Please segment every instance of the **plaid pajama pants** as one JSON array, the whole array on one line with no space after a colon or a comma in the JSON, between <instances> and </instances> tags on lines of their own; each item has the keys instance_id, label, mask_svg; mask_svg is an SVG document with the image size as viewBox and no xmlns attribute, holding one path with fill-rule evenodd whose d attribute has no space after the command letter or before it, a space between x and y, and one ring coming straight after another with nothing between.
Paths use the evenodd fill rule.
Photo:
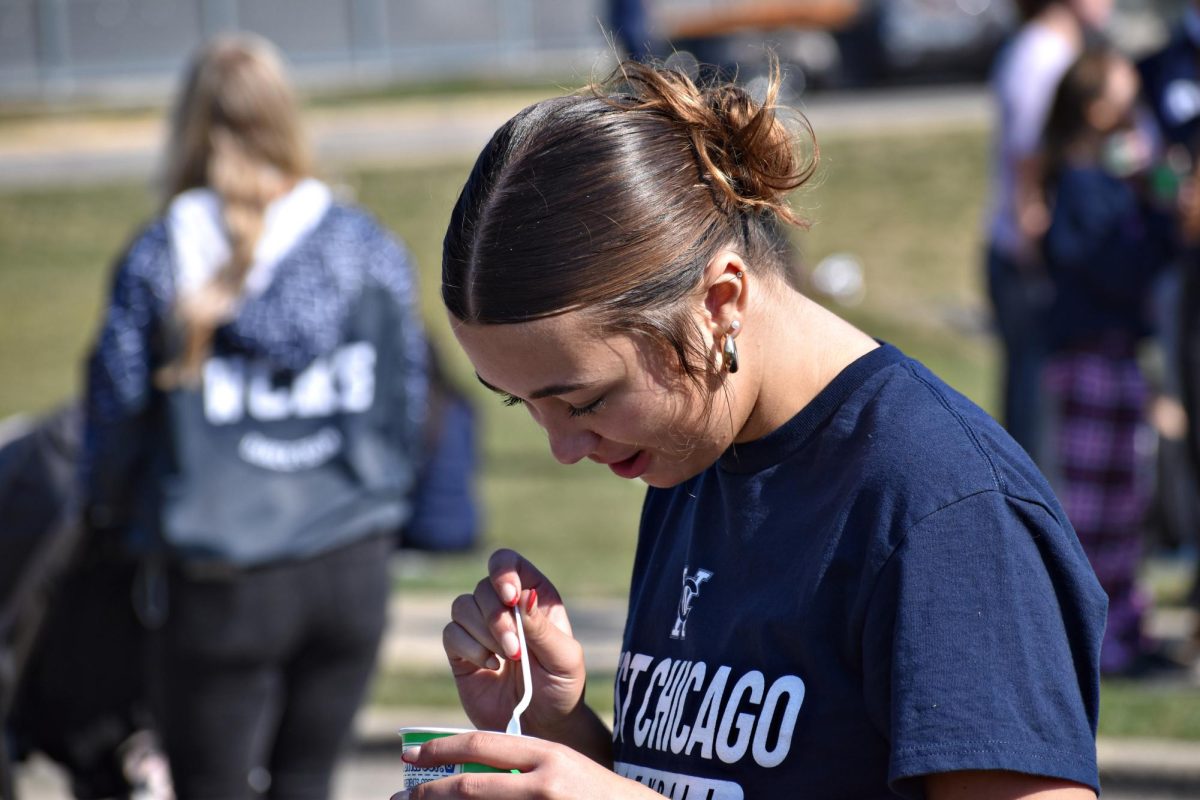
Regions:
<instances>
[{"instance_id":1,"label":"plaid pajama pants","mask_svg":"<svg viewBox=\"0 0 1200 800\"><path fill-rule=\"evenodd\" d=\"M1101 670L1114 673L1129 666L1145 646L1142 635L1142 620L1147 603L1136 582L1143 551L1142 522L1148 500L1147 476L1150 465L1138 449L1139 432L1144 424L1148 389L1137 363L1132 343L1053 355L1044 367L1043 384L1054 424L1051 444L1056 462L1058 496L1109 599L1109 614L1101 651Z\"/></svg>"}]
</instances>

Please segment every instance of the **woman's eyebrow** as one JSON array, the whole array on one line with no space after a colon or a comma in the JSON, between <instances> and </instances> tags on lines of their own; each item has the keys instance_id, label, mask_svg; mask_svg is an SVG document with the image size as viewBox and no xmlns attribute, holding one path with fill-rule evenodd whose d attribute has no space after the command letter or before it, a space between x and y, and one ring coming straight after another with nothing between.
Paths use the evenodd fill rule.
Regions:
<instances>
[{"instance_id":1,"label":"woman's eyebrow","mask_svg":"<svg viewBox=\"0 0 1200 800\"><path fill-rule=\"evenodd\" d=\"M547 397L565 394L581 390L591 385L584 383L578 383L574 384L565 384L551 385L538 390L530 394L530 399L541 399ZM495 393L507 396L511 396L511 394L492 385L486 381L476 373L477 380L485 387Z\"/></svg>"}]
</instances>

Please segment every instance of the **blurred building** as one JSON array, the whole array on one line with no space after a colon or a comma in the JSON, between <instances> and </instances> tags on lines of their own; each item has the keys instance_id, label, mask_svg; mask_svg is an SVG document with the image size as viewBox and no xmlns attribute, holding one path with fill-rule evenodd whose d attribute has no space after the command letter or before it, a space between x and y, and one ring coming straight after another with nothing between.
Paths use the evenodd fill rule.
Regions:
<instances>
[{"instance_id":1,"label":"blurred building","mask_svg":"<svg viewBox=\"0 0 1200 800\"><path fill-rule=\"evenodd\" d=\"M0 99L50 99L97 95L166 95L187 55L205 37L231 29L251 29L275 41L287 53L299 81L306 85L359 85L399 79L419 80L437 76L528 74L536 70L560 70L591 63L606 47L598 17L602 15L602 0L0 0Z\"/></svg>"},{"instance_id":2,"label":"blurred building","mask_svg":"<svg viewBox=\"0 0 1200 800\"><path fill-rule=\"evenodd\" d=\"M308 88L356 86L437 78L494 78L588 76L611 61L612 49L606 36L610 0L0 0L0 101L166 96L191 48L209 35L229 29L250 29L271 38L287 53L299 82ZM1013 22L1012 0L644 0L649 26L665 55L668 41L696 51L704 61L743 63L769 41L806 85L876 82L906 75L980 75ZM1166 17L1183 0L1118 0L1126 12L1119 30L1147 40L1159 35Z\"/></svg>"}]
</instances>

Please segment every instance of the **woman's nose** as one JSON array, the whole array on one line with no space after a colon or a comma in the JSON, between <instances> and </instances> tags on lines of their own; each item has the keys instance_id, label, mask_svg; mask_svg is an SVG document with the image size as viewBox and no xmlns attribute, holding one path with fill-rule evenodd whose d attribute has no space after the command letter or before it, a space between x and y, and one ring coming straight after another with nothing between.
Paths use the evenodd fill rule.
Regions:
<instances>
[{"instance_id":1,"label":"woman's nose","mask_svg":"<svg viewBox=\"0 0 1200 800\"><path fill-rule=\"evenodd\" d=\"M564 425L546 428L552 454L560 463L568 465L576 463L593 452L598 442L599 436L581 427Z\"/></svg>"}]
</instances>

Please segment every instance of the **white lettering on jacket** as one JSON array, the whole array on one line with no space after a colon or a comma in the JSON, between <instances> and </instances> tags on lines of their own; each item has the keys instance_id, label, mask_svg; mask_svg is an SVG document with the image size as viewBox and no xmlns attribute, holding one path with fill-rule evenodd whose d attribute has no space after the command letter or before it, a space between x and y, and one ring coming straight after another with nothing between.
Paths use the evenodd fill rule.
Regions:
<instances>
[{"instance_id":1,"label":"white lettering on jacket","mask_svg":"<svg viewBox=\"0 0 1200 800\"><path fill-rule=\"evenodd\" d=\"M280 440L267 437L256 431L247 432L239 441L238 453L243 460L258 467L278 472L294 472L315 468L327 462L341 451L344 438L336 429L326 426L310 436L295 440Z\"/></svg>"},{"instance_id":2,"label":"white lettering on jacket","mask_svg":"<svg viewBox=\"0 0 1200 800\"><path fill-rule=\"evenodd\" d=\"M268 365L241 357L212 357L205 363L203 381L204 414L211 425L235 424L246 417L265 422L294 418L314 418L330 416L336 413L360 413L369 409L374 402L376 351L370 342L358 342L341 346L329 356L316 359L288 384L275 386Z\"/></svg>"},{"instance_id":3,"label":"white lettering on jacket","mask_svg":"<svg viewBox=\"0 0 1200 800\"><path fill-rule=\"evenodd\" d=\"M782 763L788 754L805 691L804 681L796 675L784 675L768 683L763 673L755 669L734 677L732 667L721 665L713 670L704 662L654 658L650 655L625 652L621 656L614 688L614 741L632 742L635 747L733 764L748 758L760 767L773 768Z\"/></svg>"}]
</instances>

